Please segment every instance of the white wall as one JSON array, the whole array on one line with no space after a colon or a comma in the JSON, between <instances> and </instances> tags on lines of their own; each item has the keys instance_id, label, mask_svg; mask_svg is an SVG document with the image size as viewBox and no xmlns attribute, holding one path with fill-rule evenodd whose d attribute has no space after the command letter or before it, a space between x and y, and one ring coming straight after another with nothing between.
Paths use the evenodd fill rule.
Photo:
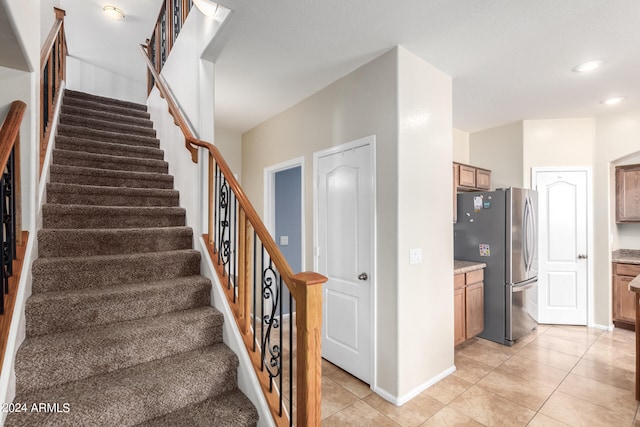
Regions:
<instances>
[{"instance_id":1,"label":"white wall","mask_svg":"<svg viewBox=\"0 0 640 427\"><path fill-rule=\"evenodd\" d=\"M472 133L469 138L469 163L476 166L492 170L492 188L497 188L513 186L518 187L523 187L523 125L521 121L511 124Z\"/></svg>"},{"instance_id":2,"label":"white wall","mask_svg":"<svg viewBox=\"0 0 640 427\"><path fill-rule=\"evenodd\" d=\"M242 175L242 133L216 128L215 131L214 142L227 162L233 173L237 175L239 182Z\"/></svg>"},{"instance_id":3,"label":"white wall","mask_svg":"<svg viewBox=\"0 0 640 427\"><path fill-rule=\"evenodd\" d=\"M469 147L470 134L459 129L453 128L453 161L459 163L470 164L469 157L470 145Z\"/></svg>"},{"instance_id":4,"label":"white wall","mask_svg":"<svg viewBox=\"0 0 640 427\"><path fill-rule=\"evenodd\" d=\"M408 51L400 48L398 52L399 71L398 76L398 119L399 123L397 203L398 215L397 233L398 247L397 257L398 269L397 289L398 309L398 395L400 402L406 401L454 370L453 291L453 238L451 230L452 204L439 202L451 200L452 127L452 85L451 78ZM423 263L409 265L410 249L422 249Z\"/></svg>"},{"instance_id":5,"label":"white wall","mask_svg":"<svg viewBox=\"0 0 640 427\"><path fill-rule=\"evenodd\" d=\"M523 121L523 186L529 188L531 183L531 167L570 166L592 166L595 146L595 118L578 118L576 119L530 120Z\"/></svg>"}]
</instances>

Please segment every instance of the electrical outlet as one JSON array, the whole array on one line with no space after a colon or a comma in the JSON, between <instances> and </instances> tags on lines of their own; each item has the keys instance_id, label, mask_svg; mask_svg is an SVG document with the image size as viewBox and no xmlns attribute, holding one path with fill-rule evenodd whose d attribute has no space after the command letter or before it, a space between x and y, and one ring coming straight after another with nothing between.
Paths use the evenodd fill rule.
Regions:
<instances>
[{"instance_id":1,"label":"electrical outlet","mask_svg":"<svg viewBox=\"0 0 640 427\"><path fill-rule=\"evenodd\" d=\"M281 246L285 246L288 245L288 236L280 236L280 244Z\"/></svg>"}]
</instances>

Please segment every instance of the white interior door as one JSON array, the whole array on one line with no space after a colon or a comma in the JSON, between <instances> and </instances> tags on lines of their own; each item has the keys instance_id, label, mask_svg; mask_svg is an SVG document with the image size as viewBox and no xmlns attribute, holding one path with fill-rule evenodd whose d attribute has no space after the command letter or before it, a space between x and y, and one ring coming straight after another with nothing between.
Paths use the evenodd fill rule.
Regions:
<instances>
[{"instance_id":1,"label":"white interior door","mask_svg":"<svg viewBox=\"0 0 640 427\"><path fill-rule=\"evenodd\" d=\"M371 159L372 146L364 140L365 144L348 144L350 148L317 156L317 198L316 205L317 231L316 266L319 273L325 275L328 279L323 288L323 331L322 356L367 383L371 383L372 351L372 334L371 304L373 276L372 248L373 238L373 181Z\"/></svg>"},{"instance_id":2,"label":"white interior door","mask_svg":"<svg viewBox=\"0 0 640 427\"><path fill-rule=\"evenodd\" d=\"M534 171L534 185L539 193L539 266L538 299L538 323L587 325L588 265L587 253L588 243L587 209L588 179L586 170L557 170L555 171Z\"/></svg>"}]
</instances>

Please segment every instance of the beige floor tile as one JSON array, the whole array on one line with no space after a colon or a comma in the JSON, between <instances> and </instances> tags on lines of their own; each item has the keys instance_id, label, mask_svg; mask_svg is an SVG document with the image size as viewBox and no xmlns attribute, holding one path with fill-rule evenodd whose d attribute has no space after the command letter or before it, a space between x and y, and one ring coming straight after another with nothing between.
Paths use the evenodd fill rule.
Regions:
<instances>
[{"instance_id":1,"label":"beige floor tile","mask_svg":"<svg viewBox=\"0 0 640 427\"><path fill-rule=\"evenodd\" d=\"M584 355L591 345L591 343L580 343L564 338L548 334L554 330L553 328L536 338L535 343L540 346L552 349L556 351L568 354L573 356L580 357Z\"/></svg>"},{"instance_id":2,"label":"beige floor tile","mask_svg":"<svg viewBox=\"0 0 640 427\"><path fill-rule=\"evenodd\" d=\"M511 356L511 354L507 354L500 352L489 346L476 341L460 348L456 353L459 354L484 364L493 368L497 367Z\"/></svg>"},{"instance_id":3,"label":"beige floor tile","mask_svg":"<svg viewBox=\"0 0 640 427\"><path fill-rule=\"evenodd\" d=\"M625 412L629 413L632 418L635 414L638 404L636 400L634 391L626 390L581 376L574 374L570 374L562 383L558 388L559 391L570 395L621 413Z\"/></svg>"},{"instance_id":4,"label":"beige floor tile","mask_svg":"<svg viewBox=\"0 0 640 427\"><path fill-rule=\"evenodd\" d=\"M612 364L606 364L593 360L583 358L572 371L572 373L595 380L602 383L618 387L624 390L635 391L635 370L631 370L624 369Z\"/></svg>"},{"instance_id":5,"label":"beige floor tile","mask_svg":"<svg viewBox=\"0 0 640 427\"><path fill-rule=\"evenodd\" d=\"M463 355L456 353L455 358L455 362L456 370L453 375L463 380L471 383L475 383L492 371L492 367L476 361Z\"/></svg>"},{"instance_id":6,"label":"beige floor tile","mask_svg":"<svg viewBox=\"0 0 640 427\"><path fill-rule=\"evenodd\" d=\"M594 343L598 339L602 332L603 331L590 328L582 327L560 326L555 326L548 329L545 333L546 336L551 336L574 342L589 345Z\"/></svg>"},{"instance_id":7,"label":"beige floor tile","mask_svg":"<svg viewBox=\"0 0 640 427\"><path fill-rule=\"evenodd\" d=\"M331 415L332 415L359 400L357 396L353 394L326 376L322 378L322 394L321 411L323 419Z\"/></svg>"},{"instance_id":8,"label":"beige floor tile","mask_svg":"<svg viewBox=\"0 0 640 427\"><path fill-rule=\"evenodd\" d=\"M545 386L554 388L558 386L567 375L569 371L557 368L540 363L534 360L528 359L519 355L516 355L498 367L495 371L507 376L517 377L540 384Z\"/></svg>"},{"instance_id":9,"label":"beige floor tile","mask_svg":"<svg viewBox=\"0 0 640 427\"><path fill-rule=\"evenodd\" d=\"M524 426L532 419L536 412L521 405L482 389L478 386L474 386L458 397L448 406L451 408L487 426Z\"/></svg>"},{"instance_id":10,"label":"beige floor tile","mask_svg":"<svg viewBox=\"0 0 640 427\"><path fill-rule=\"evenodd\" d=\"M445 404L449 403L454 399L473 385L466 381L453 375L449 375L449 376L440 381L423 392L424 394Z\"/></svg>"},{"instance_id":11,"label":"beige floor tile","mask_svg":"<svg viewBox=\"0 0 640 427\"><path fill-rule=\"evenodd\" d=\"M397 406L385 400L376 394L371 394L363 400L368 404L395 421L405 427L418 426L428 419L445 406L442 403L423 394L417 396L408 402L401 406Z\"/></svg>"},{"instance_id":12,"label":"beige floor tile","mask_svg":"<svg viewBox=\"0 0 640 427\"><path fill-rule=\"evenodd\" d=\"M322 361L322 375L328 375L332 373L339 368L335 365L323 358Z\"/></svg>"},{"instance_id":13,"label":"beige floor tile","mask_svg":"<svg viewBox=\"0 0 640 427\"><path fill-rule=\"evenodd\" d=\"M603 427L614 427L627 426L632 424L634 417L627 414L614 411L579 398L574 397L556 390L541 409L540 413L575 427L590 427L594 426Z\"/></svg>"},{"instance_id":14,"label":"beige floor tile","mask_svg":"<svg viewBox=\"0 0 640 427\"><path fill-rule=\"evenodd\" d=\"M572 369L580 359L579 357L556 351L549 348L538 345L536 341L533 342L524 347L518 354L520 356L558 369L562 369L568 371Z\"/></svg>"},{"instance_id":15,"label":"beige floor tile","mask_svg":"<svg viewBox=\"0 0 640 427\"><path fill-rule=\"evenodd\" d=\"M614 365L623 369L635 372L635 351L632 352L620 347L614 347L595 343L587 352L584 357L589 360L593 360L608 365Z\"/></svg>"},{"instance_id":16,"label":"beige floor tile","mask_svg":"<svg viewBox=\"0 0 640 427\"><path fill-rule=\"evenodd\" d=\"M516 402L533 410L536 411L541 407L554 390L554 388L544 386L540 384L525 380L518 377L504 375L495 371L486 376L476 384L479 387L511 401Z\"/></svg>"},{"instance_id":17,"label":"beige floor tile","mask_svg":"<svg viewBox=\"0 0 640 427\"><path fill-rule=\"evenodd\" d=\"M341 369L336 367L337 368L325 376L328 377L355 395L359 398L363 398L367 396L372 393L370 386L357 378L354 377Z\"/></svg>"},{"instance_id":18,"label":"beige floor tile","mask_svg":"<svg viewBox=\"0 0 640 427\"><path fill-rule=\"evenodd\" d=\"M563 423L541 413L537 413L526 427L565 427L569 425Z\"/></svg>"},{"instance_id":19,"label":"beige floor tile","mask_svg":"<svg viewBox=\"0 0 640 427\"><path fill-rule=\"evenodd\" d=\"M438 412L419 427L480 427L483 425L469 417L454 410L449 407L445 407Z\"/></svg>"},{"instance_id":20,"label":"beige floor tile","mask_svg":"<svg viewBox=\"0 0 640 427\"><path fill-rule=\"evenodd\" d=\"M327 418L322 421L322 426L325 427L355 426L360 427L362 426L399 427L400 425L363 401L361 400L356 402L344 409Z\"/></svg>"},{"instance_id":21,"label":"beige floor tile","mask_svg":"<svg viewBox=\"0 0 640 427\"><path fill-rule=\"evenodd\" d=\"M490 349L494 352L508 358L512 356L518 352L514 347L496 343L492 341L484 339L478 338L476 342Z\"/></svg>"}]
</instances>

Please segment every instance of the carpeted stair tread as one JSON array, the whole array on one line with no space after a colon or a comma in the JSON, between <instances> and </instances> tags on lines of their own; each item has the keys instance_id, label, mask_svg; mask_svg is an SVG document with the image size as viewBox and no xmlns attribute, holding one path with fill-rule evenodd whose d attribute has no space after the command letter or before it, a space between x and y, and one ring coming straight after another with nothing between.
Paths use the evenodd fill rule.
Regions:
<instances>
[{"instance_id":1,"label":"carpeted stair tread","mask_svg":"<svg viewBox=\"0 0 640 427\"><path fill-rule=\"evenodd\" d=\"M84 329L27 338L18 351L20 355L15 365L17 394L22 394L125 368L222 342L223 315L213 307L209 306L173 312L156 316L90 327Z\"/></svg>"},{"instance_id":2,"label":"carpeted stair tread","mask_svg":"<svg viewBox=\"0 0 640 427\"><path fill-rule=\"evenodd\" d=\"M50 182L77 184L96 185L119 187L148 188L157 188L172 189L174 180L172 175L161 173L139 172L114 170L83 167L52 164L50 170Z\"/></svg>"},{"instance_id":3,"label":"carpeted stair tread","mask_svg":"<svg viewBox=\"0 0 640 427\"><path fill-rule=\"evenodd\" d=\"M91 117L80 116L66 113L62 113L60 116L60 124L75 126L79 126L94 129L104 130L112 132L116 132L124 134L128 134L146 136L155 138L157 132L152 127L135 125L127 123L115 123L111 121L107 121Z\"/></svg>"},{"instance_id":4,"label":"carpeted stair tread","mask_svg":"<svg viewBox=\"0 0 640 427\"><path fill-rule=\"evenodd\" d=\"M74 184L50 183L47 186L47 203L62 204L88 205L111 206L171 206L175 207L179 205L179 192L175 190L165 189L125 188Z\"/></svg>"},{"instance_id":5,"label":"carpeted stair tread","mask_svg":"<svg viewBox=\"0 0 640 427\"><path fill-rule=\"evenodd\" d=\"M104 104L86 99L79 98L65 97L63 101L63 106L66 106L78 108L88 109L96 111L128 116L137 118L150 119L150 114L146 111L124 107L113 104Z\"/></svg>"},{"instance_id":6,"label":"carpeted stair tread","mask_svg":"<svg viewBox=\"0 0 640 427\"><path fill-rule=\"evenodd\" d=\"M212 397L225 395L236 389L238 360L234 353L223 344L215 344L211 346L137 365L132 367L29 393L17 395L14 402L26 402L29 408L32 403L49 402L69 403L70 411L66 413L53 413L33 412L8 414L5 427L20 426L126 426L138 424L167 414L194 403L200 402Z\"/></svg>"},{"instance_id":7,"label":"carpeted stair tread","mask_svg":"<svg viewBox=\"0 0 640 427\"><path fill-rule=\"evenodd\" d=\"M98 154L105 154L119 156L126 156L134 158L144 158L160 160L164 160L164 151L160 149L137 145L130 145L98 141L73 137L63 136L58 135L56 139L55 145L57 149L72 151L84 152Z\"/></svg>"},{"instance_id":8,"label":"carpeted stair tread","mask_svg":"<svg viewBox=\"0 0 640 427\"><path fill-rule=\"evenodd\" d=\"M100 141L125 144L130 145L138 145L159 148L159 140L155 138L147 136L127 134L96 129L87 128L80 126L75 126L59 123L58 128L58 135L83 138Z\"/></svg>"},{"instance_id":9,"label":"carpeted stair tread","mask_svg":"<svg viewBox=\"0 0 640 427\"><path fill-rule=\"evenodd\" d=\"M102 105L113 105L133 110L147 111L147 106L144 104L137 103L129 101L106 97L101 96L78 91L70 90L65 90L64 94L65 96L65 100L72 99L80 99L87 100L98 103Z\"/></svg>"},{"instance_id":10,"label":"carpeted stair tread","mask_svg":"<svg viewBox=\"0 0 640 427\"><path fill-rule=\"evenodd\" d=\"M53 149L53 160L54 164L84 167L90 167L117 170L124 170L138 172L168 173L168 163L163 160L133 158L129 157L108 155L64 150L57 149Z\"/></svg>"},{"instance_id":11,"label":"carpeted stair tread","mask_svg":"<svg viewBox=\"0 0 640 427\"><path fill-rule=\"evenodd\" d=\"M84 257L39 258L32 263L32 293L115 286L130 283L167 279L176 277L196 275L200 274L200 252L195 249L161 252L152 252L139 254L107 255Z\"/></svg>"},{"instance_id":12,"label":"carpeted stair tread","mask_svg":"<svg viewBox=\"0 0 640 427\"><path fill-rule=\"evenodd\" d=\"M62 105L61 110L62 114L66 114L97 119L119 124L121 123L135 125L149 128L153 127L153 123L149 118L143 117L136 117L129 114L120 114L116 112L112 112L98 109L90 108L74 105ZM127 109L127 113L131 112Z\"/></svg>"},{"instance_id":13,"label":"carpeted stair tread","mask_svg":"<svg viewBox=\"0 0 640 427\"><path fill-rule=\"evenodd\" d=\"M258 419L258 413L251 401L238 389L232 392L216 398L211 398L199 403L193 404L174 412L138 425L135 427L174 427L178 426L201 427L243 427L256 426Z\"/></svg>"},{"instance_id":14,"label":"carpeted stair tread","mask_svg":"<svg viewBox=\"0 0 640 427\"><path fill-rule=\"evenodd\" d=\"M192 248L193 230L189 227L155 227L157 228L71 229L42 229L38 231L38 246L39 256L44 258L57 257L82 257L100 255L109 255L133 253L159 252Z\"/></svg>"},{"instance_id":15,"label":"carpeted stair tread","mask_svg":"<svg viewBox=\"0 0 640 427\"><path fill-rule=\"evenodd\" d=\"M185 226L185 209L176 207L137 207L103 206L45 204L42 208L44 228L67 229L112 228L168 227Z\"/></svg>"},{"instance_id":16,"label":"carpeted stair tread","mask_svg":"<svg viewBox=\"0 0 640 427\"><path fill-rule=\"evenodd\" d=\"M195 275L168 279L100 288L77 289L65 291L36 293L27 299L26 326L27 338L84 328L99 325L161 315L166 313L210 305L211 282L204 276Z\"/></svg>"}]
</instances>

